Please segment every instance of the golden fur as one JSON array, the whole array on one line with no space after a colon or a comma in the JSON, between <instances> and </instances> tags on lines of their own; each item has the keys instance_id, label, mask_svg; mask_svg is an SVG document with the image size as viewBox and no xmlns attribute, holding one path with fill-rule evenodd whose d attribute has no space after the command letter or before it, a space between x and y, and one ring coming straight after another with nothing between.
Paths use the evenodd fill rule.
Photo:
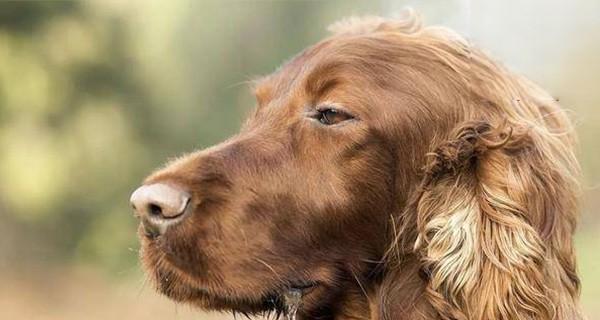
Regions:
<instances>
[{"instance_id":1,"label":"golden fur","mask_svg":"<svg viewBox=\"0 0 600 320\"><path fill-rule=\"evenodd\" d=\"M330 27L334 35L301 53L273 74L257 81L255 90L258 106L240 133L222 144L181 158L150 176L145 183L166 182L181 185L194 196L194 213L157 240L142 238L144 263L160 291L173 299L210 309L257 313L271 310L286 312L283 296L288 289L306 285L298 319L338 319L575 320L583 318L578 307L579 288L572 237L577 220L578 166L574 153L575 139L569 119L550 95L530 82L500 66L454 32L441 27L422 27L418 17L411 12L402 19L393 20L374 17L346 19ZM340 108L354 117L331 127L314 120L319 105Z\"/></svg>"},{"instance_id":2,"label":"golden fur","mask_svg":"<svg viewBox=\"0 0 600 320\"><path fill-rule=\"evenodd\" d=\"M574 139L570 122L553 98L526 80L507 71L449 31L442 31L453 35L429 38L428 33L441 31L426 28L419 31L417 36L428 42L445 42L453 47L431 47L431 52L444 61L457 79L476 94L473 102L463 104L469 109L473 103L481 103L480 110L463 110L465 121L452 130L447 140L438 138L425 166L422 181L408 209L416 214L417 234L414 248L421 258L422 270L428 279L426 297L442 319L578 319L582 317L577 306L579 287L572 239L577 215L578 165L573 151ZM399 229L407 232L413 225L401 220Z\"/></svg>"}]
</instances>

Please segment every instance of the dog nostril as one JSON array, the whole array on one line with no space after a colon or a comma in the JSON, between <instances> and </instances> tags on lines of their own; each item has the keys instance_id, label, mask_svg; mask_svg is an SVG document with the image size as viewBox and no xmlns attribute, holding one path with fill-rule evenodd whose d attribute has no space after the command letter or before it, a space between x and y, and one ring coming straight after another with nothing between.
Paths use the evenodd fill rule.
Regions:
<instances>
[{"instance_id":1,"label":"dog nostril","mask_svg":"<svg viewBox=\"0 0 600 320\"><path fill-rule=\"evenodd\" d=\"M142 186L132 193L130 201L135 213L141 218L150 219L157 221L167 220L179 217L186 211L191 199L191 195L176 186L159 183Z\"/></svg>"},{"instance_id":2,"label":"dog nostril","mask_svg":"<svg viewBox=\"0 0 600 320\"><path fill-rule=\"evenodd\" d=\"M162 208L158 205L152 203L148 205L149 209L149 212L151 216L160 217L163 215Z\"/></svg>"}]
</instances>

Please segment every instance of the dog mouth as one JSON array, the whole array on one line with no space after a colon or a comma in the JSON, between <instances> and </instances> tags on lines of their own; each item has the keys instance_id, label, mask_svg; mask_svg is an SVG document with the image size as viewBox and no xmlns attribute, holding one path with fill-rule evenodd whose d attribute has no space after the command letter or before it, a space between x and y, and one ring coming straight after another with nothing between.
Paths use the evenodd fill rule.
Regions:
<instances>
[{"instance_id":1,"label":"dog mouth","mask_svg":"<svg viewBox=\"0 0 600 320\"><path fill-rule=\"evenodd\" d=\"M195 256L196 260L191 260L186 255L182 255L178 243L172 243L178 239L177 234L168 234L163 237L156 239L143 238L141 258L146 270L158 292L177 302L207 310L219 311L246 316L266 317L268 319L282 319L293 320L302 318L324 304L319 297L328 292L329 286L311 277L309 270L292 272L284 276L262 282L250 279L248 288L236 282L229 283L219 279L229 280L225 275L219 275L218 271L213 264L208 264L205 260ZM193 266L190 261L194 262Z\"/></svg>"},{"instance_id":2,"label":"dog mouth","mask_svg":"<svg viewBox=\"0 0 600 320\"><path fill-rule=\"evenodd\" d=\"M269 319L278 319L295 320L299 319L299 314L307 312L305 298L310 295L321 286L318 282L305 280L290 281L285 284L272 284L276 289L267 290L266 293L260 293L255 296L237 295L233 292L229 294L216 293L208 288L200 287L175 275L172 270L170 271L160 268L155 270L154 275L158 291L176 301L196 306L202 309L229 312L234 315L239 314L248 317L252 316L265 317Z\"/></svg>"},{"instance_id":3,"label":"dog mouth","mask_svg":"<svg viewBox=\"0 0 600 320\"><path fill-rule=\"evenodd\" d=\"M317 285L316 283L307 283L309 284L304 284L292 286L282 294L283 301L284 313L285 317L289 320L296 320L298 312L302 306L302 298L307 294L311 292Z\"/></svg>"},{"instance_id":4,"label":"dog mouth","mask_svg":"<svg viewBox=\"0 0 600 320\"><path fill-rule=\"evenodd\" d=\"M304 306L303 303L305 296L310 294L319 284L315 282L305 282L298 282L291 285L277 294L274 295L275 298L271 297L271 300L273 308L266 311L268 313L267 318L271 318L269 316L271 312L275 312L275 319L276 319L283 315L288 320L297 320L297 316Z\"/></svg>"}]
</instances>

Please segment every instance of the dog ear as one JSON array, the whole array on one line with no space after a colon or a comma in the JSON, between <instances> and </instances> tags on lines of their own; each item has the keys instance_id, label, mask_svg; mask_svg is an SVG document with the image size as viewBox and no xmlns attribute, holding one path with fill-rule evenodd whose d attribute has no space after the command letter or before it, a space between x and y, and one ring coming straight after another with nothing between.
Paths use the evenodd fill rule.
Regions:
<instances>
[{"instance_id":1,"label":"dog ear","mask_svg":"<svg viewBox=\"0 0 600 320\"><path fill-rule=\"evenodd\" d=\"M540 128L519 126L514 124L495 127L484 121L464 123L451 133L451 138L429 154L421 186L412 204L417 220L417 235L415 247L421 262L421 270L427 282L426 293L431 304L442 319L579 319L575 301L578 291L578 286L571 237L574 228L575 204L573 177L576 169L570 148L560 142L560 138L550 136Z\"/></svg>"}]
</instances>

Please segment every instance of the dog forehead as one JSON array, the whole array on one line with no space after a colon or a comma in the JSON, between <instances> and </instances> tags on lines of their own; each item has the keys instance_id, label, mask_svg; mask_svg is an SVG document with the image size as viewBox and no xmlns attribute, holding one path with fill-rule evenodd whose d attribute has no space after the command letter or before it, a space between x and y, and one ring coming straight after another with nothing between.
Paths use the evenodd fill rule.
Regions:
<instances>
[{"instance_id":1,"label":"dog forehead","mask_svg":"<svg viewBox=\"0 0 600 320\"><path fill-rule=\"evenodd\" d=\"M369 16L363 17L350 17L332 24L329 28L333 35L305 49L284 63L271 74L257 78L252 83L252 89L260 106L282 96L287 96L291 93L304 92L311 96L317 96L327 89L333 88L332 84L342 83L344 79L358 80L367 75L361 66L367 64L372 65L379 57L382 61L389 59L389 51L393 47L385 45L401 39L376 33L380 31L407 34L415 33L422 30L420 17L411 10L407 10L400 18L385 18Z\"/></svg>"},{"instance_id":2,"label":"dog forehead","mask_svg":"<svg viewBox=\"0 0 600 320\"><path fill-rule=\"evenodd\" d=\"M331 72L327 74L320 73L321 77L315 75L315 72L321 69L320 67L328 61L336 59L336 52L327 49L334 46L335 39L326 39L318 43L305 49L292 58L285 62L272 73L255 79L251 82L251 88L260 105L266 104L281 94L287 95L299 88L302 89L306 88L307 82L315 81L324 76L332 77L335 75Z\"/></svg>"}]
</instances>

